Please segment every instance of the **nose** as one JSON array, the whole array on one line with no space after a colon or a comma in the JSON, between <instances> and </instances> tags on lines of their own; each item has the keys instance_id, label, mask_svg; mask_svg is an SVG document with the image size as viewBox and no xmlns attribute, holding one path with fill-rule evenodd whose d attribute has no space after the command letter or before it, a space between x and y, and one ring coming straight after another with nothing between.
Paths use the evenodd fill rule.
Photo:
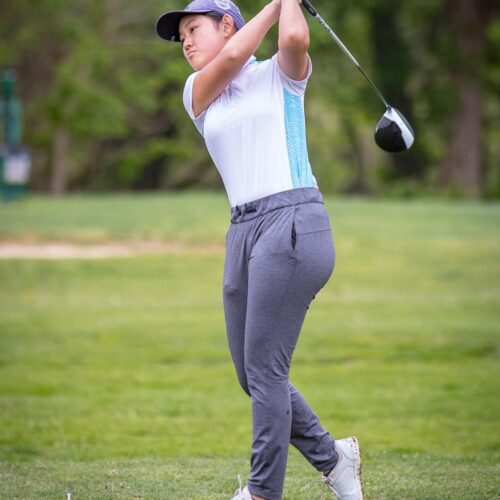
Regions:
<instances>
[{"instance_id":1,"label":"nose","mask_svg":"<svg viewBox=\"0 0 500 500\"><path fill-rule=\"evenodd\" d=\"M191 39L188 37L187 36L184 40L183 45L183 51L187 53L192 46L193 45Z\"/></svg>"}]
</instances>

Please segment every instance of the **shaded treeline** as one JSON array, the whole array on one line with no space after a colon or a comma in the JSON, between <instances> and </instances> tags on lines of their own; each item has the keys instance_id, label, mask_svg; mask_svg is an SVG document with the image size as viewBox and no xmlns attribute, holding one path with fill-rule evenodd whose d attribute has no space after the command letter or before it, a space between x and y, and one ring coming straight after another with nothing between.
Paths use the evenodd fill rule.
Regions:
<instances>
[{"instance_id":1,"label":"shaded treeline","mask_svg":"<svg viewBox=\"0 0 500 500\"><path fill-rule=\"evenodd\" d=\"M357 2L316 0L315 5L378 84L387 99L412 121L418 140L410 152L390 156L377 149L371 136L383 109L368 86L322 28L311 19L311 49L314 71L306 98L309 151L314 171L323 191L405 195L439 191L458 194L500 197L500 25L499 6L492 0L407 0L361 0ZM35 158L32 188L60 193L72 190L147 189L221 186L220 179L206 152L203 141L185 113L181 98L184 81L191 70L182 57L180 46L161 41L154 33L155 20L165 9L183 7L184 1L134 0L3 0L0 4L0 67L15 67L24 104L24 142L32 146ZM260 58L269 57L277 49L275 28L256 55ZM247 20L265 3L242 0L238 2Z\"/></svg>"}]
</instances>

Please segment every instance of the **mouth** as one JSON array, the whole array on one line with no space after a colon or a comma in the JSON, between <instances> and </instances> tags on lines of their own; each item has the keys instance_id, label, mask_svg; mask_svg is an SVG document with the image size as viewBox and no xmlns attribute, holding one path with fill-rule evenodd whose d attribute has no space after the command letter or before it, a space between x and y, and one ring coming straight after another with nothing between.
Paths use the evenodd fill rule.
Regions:
<instances>
[{"instance_id":1,"label":"mouth","mask_svg":"<svg viewBox=\"0 0 500 500\"><path fill-rule=\"evenodd\" d=\"M187 53L187 58L190 59L197 51L194 50Z\"/></svg>"}]
</instances>

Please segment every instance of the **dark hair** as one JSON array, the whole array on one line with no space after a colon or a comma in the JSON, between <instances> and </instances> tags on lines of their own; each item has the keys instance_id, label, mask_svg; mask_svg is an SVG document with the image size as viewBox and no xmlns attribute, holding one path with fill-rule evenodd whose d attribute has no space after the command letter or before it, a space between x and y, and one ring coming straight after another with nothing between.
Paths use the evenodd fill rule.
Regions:
<instances>
[{"instance_id":1,"label":"dark hair","mask_svg":"<svg viewBox=\"0 0 500 500\"><path fill-rule=\"evenodd\" d=\"M223 15L217 12L209 12L205 14L206 16L211 18L212 19L218 24L222 21L223 17Z\"/></svg>"}]
</instances>

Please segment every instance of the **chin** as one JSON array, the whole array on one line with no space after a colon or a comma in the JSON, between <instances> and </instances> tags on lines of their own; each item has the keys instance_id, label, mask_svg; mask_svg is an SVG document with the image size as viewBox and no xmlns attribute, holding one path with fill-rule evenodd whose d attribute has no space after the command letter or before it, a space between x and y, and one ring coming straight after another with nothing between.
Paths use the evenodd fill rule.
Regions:
<instances>
[{"instance_id":1,"label":"chin","mask_svg":"<svg viewBox=\"0 0 500 500\"><path fill-rule=\"evenodd\" d=\"M196 71L200 71L201 70L215 58L217 54L200 54L198 53L193 61L190 62L191 67Z\"/></svg>"},{"instance_id":2,"label":"chin","mask_svg":"<svg viewBox=\"0 0 500 500\"><path fill-rule=\"evenodd\" d=\"M192 67L195 71L199 71L205 67L206 66L206 62L202 62L196 61L198 62L193 62L191 65Z\"/></svg>"}]
</instances>

